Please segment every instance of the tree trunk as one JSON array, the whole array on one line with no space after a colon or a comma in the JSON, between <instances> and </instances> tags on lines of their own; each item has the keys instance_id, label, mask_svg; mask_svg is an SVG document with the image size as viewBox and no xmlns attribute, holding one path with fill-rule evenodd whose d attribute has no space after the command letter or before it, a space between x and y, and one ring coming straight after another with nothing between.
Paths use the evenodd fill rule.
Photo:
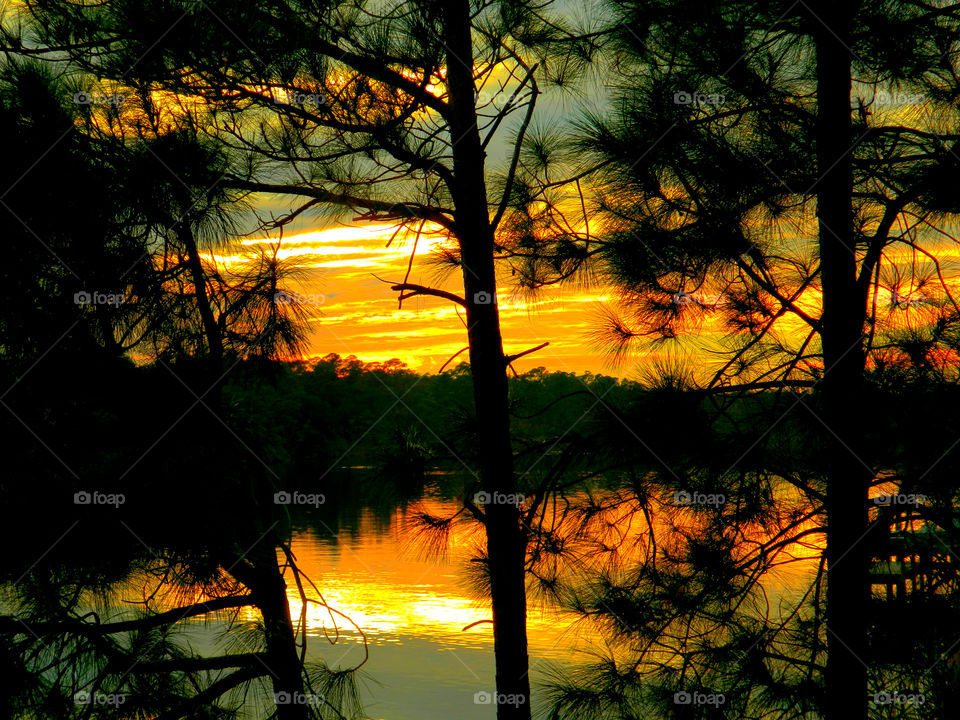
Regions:
<instances>
[{"instance_id":1,"label":"tree trunk","mask_svg":"<svg viewBox=\"0 0 960 720\"><path fill-rule=\"evenodd\" d=\"M873 475L858 458L862 421L859 415L864 366L862 334L865 310L862 294L858 292L852 205L852 191L851 54L848 48L855 3L844 0L820 0L813 8L812 24L817 56L816 156L819 182L816 190L822 282L823 312L821 333L825 372L821 386L827 448L827 569L826 616L828 652L825 677L827 720L866 720L868 712L867 658L868 558L864 538L868 525L867 507L868 487Z\"/></svg>"},{"instance_id":2,"label":"tree trunk","mask_svg":"<svg viewBox=\"0 0 960 720\"><path fill-rule=\"evenodd\" d=\"M322 701L305 694L302 669L296 643L294 629L286 593L286 586L277 561L275 545L265 538L248 555L250 562L239 559L228 565L231 574L250 589L263 620L267 670L272 681L278 720L308 720L311 707L317 707Z\"/></svg>"},{"instance_id":3,"label":"tree trunk","mask_svg":"<svg viewBox=\"0 0 960 720\"><path fill-rule=\"evenodd\" d=\"M498 720L530 720L530 701L526 628L525 563L527 535L522 530L518 505L496 501L517 495L510 435L507 376L497 304L493 238L487 203L483 152L476 117L470 13L468 0L450 0L443 5L450 112L449 122L453 151L455 227L461 250L466 301L470 360L480 447L480 476L482 488L492 499L484 506L492 606Z\"/></svg>"},{"instance_id":4,"label":"tree trunk","mask_svg":"<svg viewBox=\"0 0 960 720\"><path fill-rule=\"evenodd\" d=\"M206 287L206 280L197 245L192 230L181 221L176 230L179 241L183 244L187 257L188 267L190 271L199 313L208 347L209 357L215 380L222 370L222 364L223 344L221 334L214 315Z\"/></svg>"}]
</instances>

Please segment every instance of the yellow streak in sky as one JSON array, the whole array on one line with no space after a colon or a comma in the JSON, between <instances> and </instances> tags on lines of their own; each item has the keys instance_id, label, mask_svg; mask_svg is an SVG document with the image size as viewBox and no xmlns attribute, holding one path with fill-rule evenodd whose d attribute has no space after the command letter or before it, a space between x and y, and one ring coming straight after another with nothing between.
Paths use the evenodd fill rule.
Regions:
<instances>
[{"instance_id":1,"label":"yellow streak in sky","mask_svg":"<svg viewBox=\"0 0 960 720\"><path fill-rule=\"evenodd\" d=\"M397 357L419 371L435 372L454 354L467 345L464 310L447 301L430 297L408 298L399 309L397 295L389 285L403 281L413 246L413 233L401 234L386 247L396 228L389 225L363 225L309 231L283 238L276 255L299 273L290 289L309 297L322 296L322 302L306 308L309 314L309 356L354 355L365 361L381 361ZM498 297L506 353L514 354L548 341L550 346L516 362L518 372L542 365L556 371L613 371L604 367L605 357L589 348L585 339L598 303L609 299L610 292L551 287L544 290L534 302L515 296L506 288ZM438 279L435 269L423 261L432 252L451 242L441 232L426 232L420 237L409 282L463 293L458 270L445 280ZM216 264L226 269L250 259L244 252L261 248L272 254L276 239L258 238L244 240L236 250L215 256Z\"/></svg>"}]
</instances>

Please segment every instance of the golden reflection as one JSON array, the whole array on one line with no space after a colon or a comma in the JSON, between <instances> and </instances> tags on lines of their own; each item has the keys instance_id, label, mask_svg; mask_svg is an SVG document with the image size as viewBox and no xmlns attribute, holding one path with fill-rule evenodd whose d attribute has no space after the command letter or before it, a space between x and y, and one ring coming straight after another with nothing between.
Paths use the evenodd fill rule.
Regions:
<instances>
[{"instance_id":1,"label":"golden reflection","mask_svg":"<svg viewBox=\"0 0 960 720\"><path fill-rule=\"evenodd\" d=\"M465 570L480 537L473 527L462 526L451 530L447 552L442 558L421 553L415 539L403 530L406 522L402 510L397 510L389 529L377 528L369 511L361 516L359 526L349 538L311 529L297 532L290 543L300 569L314 581L321 595L309 588L304 588L308 599L306 621L309 635L316 637L341 637L349 643L359 640L358 626L371 644L401 644L414 638L443 644L479 648L492 647L489 601L475 598L464 585ZM573 618L555 610L532 611L528 620L530 651L541 656L565 658L580 636L569 629ZM297 585L288 579L288 597L294 622L301 616L302 604ZM426 501L432 512L449 513L454 506L448 502ZM324 603L337 612L333 614L324 607Z\"/></svg>"}]
</instances>

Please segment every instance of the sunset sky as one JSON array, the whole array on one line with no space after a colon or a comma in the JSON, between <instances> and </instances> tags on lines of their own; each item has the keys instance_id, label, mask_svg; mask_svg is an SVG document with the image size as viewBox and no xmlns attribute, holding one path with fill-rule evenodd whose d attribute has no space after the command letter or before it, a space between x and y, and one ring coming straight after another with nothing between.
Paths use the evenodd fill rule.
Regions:
<instances>
[{"instance_id":1,"label":"sunset sky","mask_svg":"<svg viewBox=\"0 0 960 720\"><path fill-rule=\"evenodd\" d=\"M314 230L305 227L283 237L279 256L299 272L289 288L298 293L310 315L309 356L322 356L333 352L342 356L355 355L366 362L399 358L418 371L437 372L453 354L467 346L463 309L439 298L418 297L403 301L403 309L398 309L397 295L383 279L398 283L404 279L412 247L412 238L398 238L386 246L395 229L388 225L354 225ZM514 363L519 372L543 365L551 371L597 372L627 376L635 371L636 361L614 366L603 352L591 346L589 335L601 303L613 300L610 291L601 287L580 289L570 286L547 288L534 300L518 297L506 289L499 296L506 353L515 354L549 341L551 345ZM409 281L459 291L460 278L455 274L438 282L435 268L426 262L431 250L446 242L440 235L423 235ZM276 243L275 239L254 238L242 241L247 250ZM243 256L240 251L220 261L239 262ZM467 359L465 352L453 364Z\"/></svg>"},{"instance_id":2,"label":"sunset sky","mask_svg":"<svg viewBox=\"0 0 960 720\"><path fill-rule=\"evenodd\" d=\"M403 281L413 245L412 236L402 234L390 241L396 229L392 225L353 224L338 227L317 219L313 230L308 222L283 236L278 255L294 273L286 286L302 303L309 317L307 358L330 354L353 355L366 362L400 359L417 372L435 372L467 345L464 309L442 299L422 296L405 300L401 309L389 285ZM610 355L596 346L590 333L597 328L601 306L615 306L615 292L600 284L582 288L570 283L545 288L534 298L520 296L501 278L500 306L506 354L515 354L549 341L550 345L513 363L518 373L540 366L556 372L590 372L634 378L657 361L690 363L702 372L718 359L702 352L718 336L719 328L708 323L681 342L671 342L654 349L638 346L633 354L617 364ZM429 258L447 242L440 233L421 235L408 282L463 293L458 271L441 278ZM235 249L217 255L217 262L229 265L245 262L256 249L269 250L278 240L260 235L244 240ZM942 269L952 279L957 267L957 251L940 248ZM890 304L893 290L881 288L878 298L882 306ZM802 330L794 318L784 318L784 329ZM801 303L815 314L819 295ZM914 288L900 286L900 298L916 295ZM900 262L916 264L917 259L907 252ZM468 359L465 351L450 366ZM887 283L900 284L892 276ZM897 312L904 314L902 302Z\"/></svg>"},{"instance_id":3,"label":"sunset sky","mask_svg":"<svg viewBox=\"0 0 960 720\"><path fill-rule=\"evenodd\" d=\"M391 241L397 227L390 224L336 223L304 214L286 227L278 256L298 273L287 288L300 294L309 315L308 358L334 353L371 362L397 358L419 372L437 372L449 358L467 346L464 310L448 301L423 296L405 300L401 310L391 284L403 281L413 246L412 236L402 234ZM499 301L505 353L515 354L549 341L550 345L513 363L519 373L540 366L559 372L592 372L634 378L658 360L690 366L707 374L719 358L702 351L713 348L726 331L709 321L681 341L634 348L634 353L616 364L613 357L596 346L592 334L600 323L601 308L615 306L615 291L600 284L584 288L570 282L544 288L536 297L522 297L511 290L509 277L502 277ZM928 259L904 247L890 248L877 297L881 306L890 305L892 296L914 298L919 289L900 282L900 269L906 277L933 272ZM418 243L409 281L463 294L459 272L438 279L436 266L429 263L431 252L447 242L440 233L424 233ZM809 213L796 228L779 228L779 241L792 248L812 252L817 232ZM920 234L936 249L949 284L954 285L958 274L957 251L953 244L921 229ZM218 262L241 263L260 247L269 250L278 238L252 234L239 247L217 256ZM282 217L297 205L290 196L259 195L253 200L257 217ZM584 109L567 104L562 94L545 93L544 110L557 122L569 121ZM510 148L500 136L488 149L492 166L504 160ZM811 289L799 302L812 314L819 313L819 292ZM787 317L777 326L781 331L802 333L805 329L797 318ZM883 112L893 120L918 109L893 107ZM465 351L452 365L467 359ZM894 303L901 312L907 305Z\"/></svg>"}]
</instances>

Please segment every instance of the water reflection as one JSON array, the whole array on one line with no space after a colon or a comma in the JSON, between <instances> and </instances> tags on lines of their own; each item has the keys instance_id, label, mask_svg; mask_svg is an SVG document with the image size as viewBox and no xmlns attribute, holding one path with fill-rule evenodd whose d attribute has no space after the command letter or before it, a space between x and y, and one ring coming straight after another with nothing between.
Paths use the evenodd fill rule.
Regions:
<instances>
[{"instance_id":1,"label":"water reflection","mask_svg":"<svg viewBox=\"0 0 960 720\"><path fill-rule=\"evenodd\" d=\"M489 618L488 602L475 598L467 587L468 565L484 538L476 525L453 525L444 557L424 553L411 526L416 507L406 505L387 514L362 509L339 531L315 517L294 531L290 544L302 570L315 581L327 604L348 615L367 637L370 655L364 668L378 684L369 686L365 697L371 717L395 720L442 718L490 718L490 707L473 705L473 693L493 688L492 628L489 623L475 624ZM576 650L604 647L603 639L572 615L550 608L531 608L528 623L532 682L540 680L548 662L565 665L588 659ZM770 612L782 599L796 601L812 581L821 549L817 537L782 550L770 563L763 584L766 610L758 605L758 612ZM310 642L308 656L323 657L332 667L349 667L363 660L359 631L318 604L308 603L306 618ZM458 509L455 501L432 497L419 505L435 516L450 516ZM295 619L301 611L301 599L292 583L287 592ZM620 542L625 551L646 531L634 526ZM759 529L757 537L744 538L743 552L749 554L758 540L770 538ZM657 521L657 532L663 543L675 525ZM814 527L807 522L797 532ZM310 590L307 597L321 599ZM616 526L630 528L625 521Z\"/></svg>"},{"instance_id":2,"label":"water reflection","mask_svg":"<svg viewBox=\"0 0 960 720\"><path fill-rule=\"evenodd\" d=\"M430 638L468 647L492 648L491 624L481 622L489 618L488 601L476 600L468 591L464 578L475 545L482 538L461 526L451 531L448 552L442 557L425 557L410 529L409 509L397 509L391 523L385 528L368 511L361 514L357 533L345 537L322 523L319 528L300 529L294 533L291 545L301 569L317 583L327 603L344 613L365 632L371 643L399 643L403 637ZM575 639L571 632L563 630L574 618L564 617L554 610L534 610L529 619L530 647L541 655L561 658L569 655L568 644ZM329 635L337 628L345 635L356 635L349 624L331 615L321 606L309 603L307 615L308 631L311 635ZM435 514L452 514L457 507L450 501L432 501L423 504ZM301 603L297 587L287 588L294 617L300 613Z\"/></svg>"},{"instance_id":3,"label":"water reflection","mask_svg":"<svg viewBox=\"0 0 960 720\"><path fill-rule=\"evenodd\" d=\"M361 512L351 533L337 533L322 520L294 531L290 545L302 570L315 582L326 603L347 615L366 634L370 656L364 668L370 678L365 697L370 717L399 720L491 718L491 707L472 703L475 692L493 689L492 629L489 623L475 624L489 618L488 602L473 598L464 581L465 567L482 536L465 525L453 528L444 557L427 557L411 529L411 508L397 509L387 522L367 509ZM350 624L318 604L307 603L308 659L322 657L332 668L356 665L363 657L360 634ZM590 639L570 628L574 618L549 609L532 609L528 622L532 681L541 678L546 661L564 664L571 661L573 649ZM430 500L423 503L430 512L442 515L457 511L453 501ZM297 587L291 582L288 591L293 617L298 618L302 605ZM318 601L317 593L307 588L307 596Z\"/></svg>"},{"instance_id":4,"label":"water reflection","mask_svg":"<svg viewBox=\"0 0 960 720\"><path fill-rule=\"evenodd\" d=\"M474 703L474 694L494 689L492 627L489 620L489 602L471 591L466 578L484 540L481 527L475 523L453 524L443 554L428 551L416 532L414 519L420 509L440 517L454 515L459 504L428 487L425 498L410 506L401 498L380 498L395 504L371 506L337 497L338 501L297 517L289 540L299 568L315 585L306 587L307 661L321 661L334 670L358 666L369 652L360 693L370 718L381 720L490 720L491 707ZM577 650L603 648L604 640L573 615L536 605L529 609L528 630L532 682L535 688L549 664L569 665L589 659ZM810 583L822 549L815 535L770 559L762 591L755 599L758 613L770 612L782 599L796 600ZM195 653L207 657L231 651L230 611L178 623L176 634ZM125 584L121 599L103 616L131 617L159 578L133 576ZM640 560L644 527L625 518L610 517L610 531L625 558ZM661 548L681 523L689 533L695 528L693 515L654 517L654 525ZM210 599L181 586L172 596L155 598L162 608ZM292 573L287 572L287 592L294 621L300 617L303 603ZM770 538L748 535L741 540L743 554L755 553L757 540ZM262 619L251 607L240 611L241 626ZM607 558L602 553L584 556L584 565L602 564ZM249 709L269 696L243 699ZM801 523L799 531L813 528L812 522Z\"/></svg>"}]
</instances>

